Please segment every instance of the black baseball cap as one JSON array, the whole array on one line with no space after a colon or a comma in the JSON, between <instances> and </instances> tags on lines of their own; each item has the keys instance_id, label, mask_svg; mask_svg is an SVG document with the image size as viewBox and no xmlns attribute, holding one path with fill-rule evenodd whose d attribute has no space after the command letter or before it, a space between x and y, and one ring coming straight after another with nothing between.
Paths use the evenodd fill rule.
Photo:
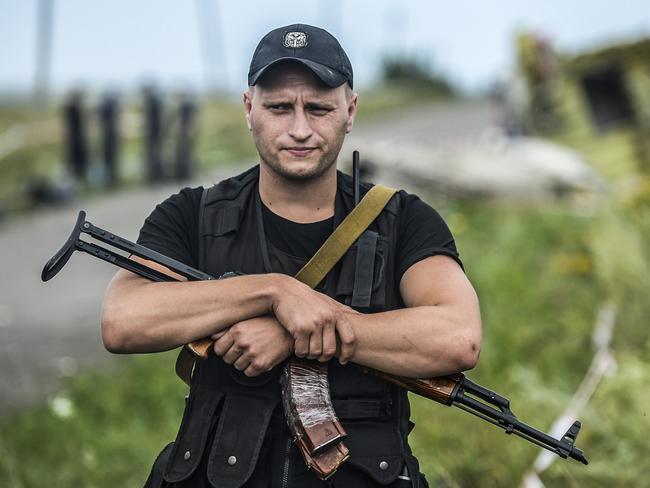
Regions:
<instances>
[{"instance_id":1,"label":"black baseball cap","mask_svg":"<svg viewBox=\"0 0 650 488\"><path fill-rule=\"evenodd\" d=\"M253 54L248 75L248 86L254 86L269 67L284 61L293 61L298 62L309 68L321 80L327 85L333 88L341 85L346 82L353 88L353 73L350 61L337 39L324 29L304 24L294 24L272 30L262 38Z\"/></svg>"}]
</instances>

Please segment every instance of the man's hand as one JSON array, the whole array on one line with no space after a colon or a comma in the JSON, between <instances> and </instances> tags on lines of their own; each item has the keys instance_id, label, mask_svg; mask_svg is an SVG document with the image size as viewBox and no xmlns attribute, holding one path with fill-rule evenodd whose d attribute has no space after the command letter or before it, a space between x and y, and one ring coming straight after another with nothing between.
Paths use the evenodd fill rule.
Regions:
<instances>
[{"instance_id":1,"label":"man's hand","mask_svg":"<svg viewBox=\"0 0 650 488\"><path fill-rule=\"evenodd\" d=\"M233 365L247 376L251 377L256 376L268 371L286 359L292 354L293 344L293 339L274 317L268 316L261 316L236 323L228 329L212 336L215 340L214 351L217 355L222 357L225 362Z\"/></svg>"},{"instance_id":2,"label":"man's hand","mask_svg":"<svg viewBox=\"0 0 650 488\"><path fill-rule=\"evenodd\" d=\"M292 277L281 282L280 289L277 298L273 300L272 311L279 322L289 333L294 341L294 354L298 357L304 357L325 362L332 358L338 352L339 361L344 364L353 356L356 345L356 338L346 315L356 312L352 309L321 293L315 291Z\"/></svg>"}]
</instances>

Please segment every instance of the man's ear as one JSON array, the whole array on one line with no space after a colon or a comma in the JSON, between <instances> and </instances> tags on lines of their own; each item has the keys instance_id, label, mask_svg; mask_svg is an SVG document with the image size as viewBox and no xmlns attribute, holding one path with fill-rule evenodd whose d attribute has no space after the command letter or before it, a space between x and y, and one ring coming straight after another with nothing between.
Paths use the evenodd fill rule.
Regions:
<instances>
[{"instance_id":1,"label":"man's ear","mask_svg":"<svg viewBox=\"0 0 650 488\"><path fill-rule=\"evenodd\" d=\"M252 106L252 94L249 89L247 91L243 93L243 101L247 125L249 130L252 130L252 128L250 120L250 114Z\"/></svg>"},{"instance_id":2,"label":"man's ear","mask_svg":"<svg viewBox=\"0 0 650 488\"><path fill-rule=\"evenodd\" d=\"M350 133L352 129L354 121L357 111L357 101L358 97L357 93L353 93L348 103L347 114L348 112L348 118L346 130L346 133Z\"/></svg>"}]
</instances>

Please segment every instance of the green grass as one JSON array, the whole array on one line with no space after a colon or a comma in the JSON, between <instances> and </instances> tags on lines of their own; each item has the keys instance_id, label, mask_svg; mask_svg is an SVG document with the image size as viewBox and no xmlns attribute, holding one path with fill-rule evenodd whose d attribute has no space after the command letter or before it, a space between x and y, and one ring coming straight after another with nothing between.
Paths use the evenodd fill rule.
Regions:
<instances>
[{"instance_id":1,"label":"green grass","mask_svg":"<svg viewBox=\"0 0 650 488\"><path fill-rule=\"evenodd\" d=\"M173 375L175 357L172 352L163 354L128 358L108 373L86 373L76 378L43 406L34 410L19 413L0 427L0 479L10 482L5 486L18 487L42 486L45 479L50 487L96 487L139 486L143 484L156 452L173 437L183 408L185 386Z\"/></svg>"}]
</instances>

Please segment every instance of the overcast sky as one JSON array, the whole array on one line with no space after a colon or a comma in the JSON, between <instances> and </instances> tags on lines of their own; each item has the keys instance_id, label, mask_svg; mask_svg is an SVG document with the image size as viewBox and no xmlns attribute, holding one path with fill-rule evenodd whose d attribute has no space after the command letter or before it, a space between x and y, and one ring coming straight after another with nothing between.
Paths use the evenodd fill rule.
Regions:
<instances>
[{"instance_id":1,"label":"overcast sky","mask_svg":"<svg viewBox=\"0 0 650 488\"><path fill-rule=\"evenodd\" d=\"M144 80L154 80L168 87L190 87L201 90L208 80L216 79L221 87L233 91L244 89L250 56L261 36L275 27L297 22L313 24L326 28L339 38L353 63L357 86L369 85L376 76L378 63L383 52L415 54L431 61L432 65L465 88L479 89L504 73L512 63L514 33L519 29L531 29L545 35L561 50L570 52L650 35L650 5L648 0L551 0L543 1L507 0L475 1L316 0L242 1L208 0L54 0L51 77L53 86L59 91L79 83L99 89L111 88L132 89ZM34 74L37 0L0 0L0 91L30 90ZM205 26L212 27L207 43L201 36ZM212 59L212 72L206 69L205 57Z\"/></svg>"}]
</instances>

